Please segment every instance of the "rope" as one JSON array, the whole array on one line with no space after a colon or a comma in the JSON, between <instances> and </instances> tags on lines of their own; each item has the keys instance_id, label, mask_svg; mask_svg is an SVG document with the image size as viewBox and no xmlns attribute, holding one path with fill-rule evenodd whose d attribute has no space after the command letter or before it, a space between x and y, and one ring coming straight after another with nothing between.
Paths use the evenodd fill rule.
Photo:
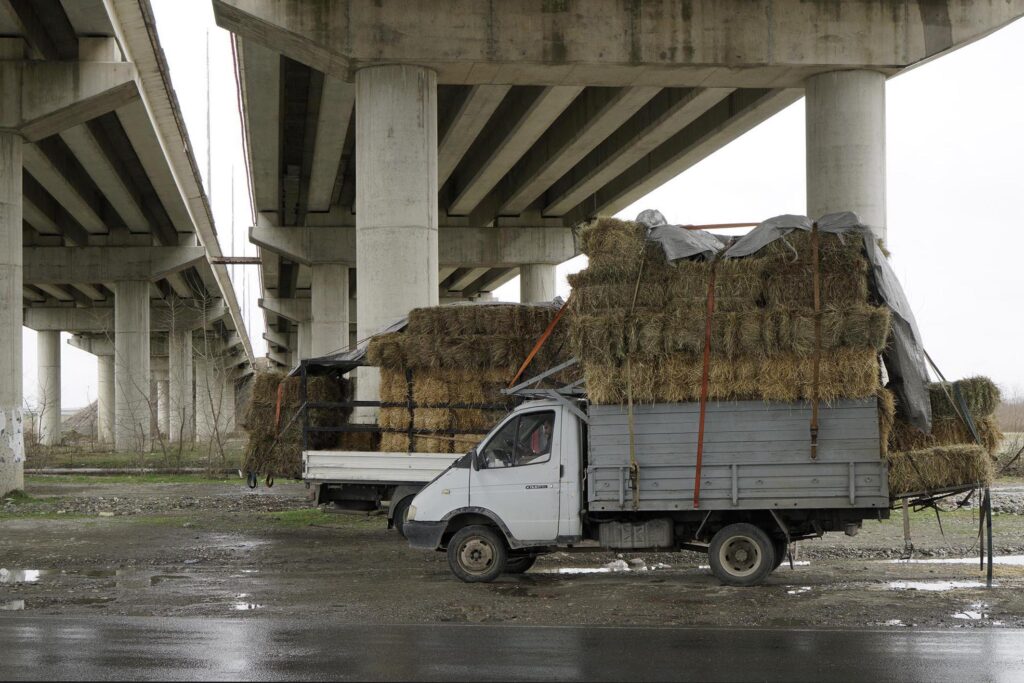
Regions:
<instances>
[{"instance_id":1,"label":"rope","mask_svg":"<svg viewBox=\"0 0 1024 683\"><path fill-rule=\"evenodd\" d=\"M693 503L695 509L699 508L700 483L702 472L702 462L704 439L706 410L709 387L709 375L712 321L715 303L714 297L716 274L717 258L711 264L709 275L705 322L705 335L703 355L699 412L698 438L696 456Z\"/></svg>"},{"instance_id":2,"label":"rope","mask_svg":"<svg viewBox=\"0 0 1024 683\"><path fill-rule=\"evenodd\" d=\"M813 222L811 233L811 246L815 332L815 345L813 359L811 409L810 435L811 445L810 455L812 460L816 460L818 447L819 417L819 395L821 343L821 320L819 258L819 235L817 222Z\"/></svg>"},{"instance_id":3,"label":"rope","mask_svg":"<svg viewBox=\"0 0 1024 683\"><path fill-rule=\"evenodd\" d=\"M626 362L627 415L629 443L629 453L630 463L629 467L634 511L638 509L640 500L639 483L639 465L636 458L635 435L635 420L633 407L631 354L627 353ZM640 262L630 307L627 317L627 324L632 321L633 316L644 269L644 246L639 254Z\"/></svg>"}]
</instances>

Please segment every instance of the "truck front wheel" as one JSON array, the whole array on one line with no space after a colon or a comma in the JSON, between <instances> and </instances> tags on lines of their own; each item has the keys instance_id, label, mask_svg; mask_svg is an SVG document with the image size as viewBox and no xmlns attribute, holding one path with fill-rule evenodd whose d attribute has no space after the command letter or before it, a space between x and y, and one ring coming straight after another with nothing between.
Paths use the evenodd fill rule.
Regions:
<instances>
[{"instance_id":1,"label":"truck front wheel","mask_svg":"<svg viewBox=\"0 0 1024 683\"><path fill-rule=\"evenodd\" d=\"M754 525L746 523L736 523L724 527L713 536L709 548L709 563L713 573L724 584L734 586L750 586L760 584L767 575L775 569L776 550L772 541L764 531Z\"/></svg>"},{"instance_id":2,"label":"truck front wheel","mask_svg":"<svg viewBox=\"0 0 1024 683\"><path fill-rule=\"evenodd\" d=\"M533 554L508 558L506 565L505 573L510 574L523 574L533 566L537 559L537 555Z\"/></svg>"},{"instance_id":3,"label":"truck front wheel","mask_svg":"<svg viewBox=\"0 0 1024 683\"><path fill-rule=\"evenodd\" d=\"M457 531L448 544L447 551L448 562L453 573L461 580L467 582L491 582L505 571L508 557L504 541L494 529L486 526L475 525L466 527Z\"/></svg>"},{"instance_id":4,"label":"truck front wheel","mask_svg":"<svg viewBox=\"0 0 1024 683\"><path fill-rule=\"evenodd\" d=\"M402 538L406 538L404 531L404 526L408 512L413 496L406 496L393 507L392 514L392 524Z\"/></svg>"}]
</instances>

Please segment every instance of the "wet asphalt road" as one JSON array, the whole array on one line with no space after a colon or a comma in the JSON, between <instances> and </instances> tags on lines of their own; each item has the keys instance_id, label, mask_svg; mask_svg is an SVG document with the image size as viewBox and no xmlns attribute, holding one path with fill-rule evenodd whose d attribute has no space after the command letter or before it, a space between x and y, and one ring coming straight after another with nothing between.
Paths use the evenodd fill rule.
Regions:
<instances>
[{"instance_id":1,"label":"wet asphalt road","mask_svg":"<svg viewBox=\"0 0 1024 683\"><path fill-rule=\"evenodd\" d=\"M312 614L303 620L94 617L79 618L0 616L0 679L163 679L520 680L771 680L799 681L846 680L1018 680L1024 677L1024 631L998 630L915 631L749 630L653 628L491 626L487 625L345 626L328 624L325 618Z\"/></svg>"}]
</instances>

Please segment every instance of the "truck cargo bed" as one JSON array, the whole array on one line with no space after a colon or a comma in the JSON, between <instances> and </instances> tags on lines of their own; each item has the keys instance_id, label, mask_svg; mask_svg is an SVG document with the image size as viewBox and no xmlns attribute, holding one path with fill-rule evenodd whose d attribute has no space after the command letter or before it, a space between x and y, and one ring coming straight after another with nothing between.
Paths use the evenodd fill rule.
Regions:
<instances>
[{"instance_id":1,"label":"truck cargo bed","mask_svg":"<svg viewBox=\"0 0 1024 683\"><path fill-rule=\"evenodd\" d=\"M303 479L312 482L351 482L355 483L422 484L429 482L449 466L460 455L425 453L403 453L329 450L312 450L303 452Z\"/></svg>"},{"instance_id":2,"label":"truck cargo bed","mask_svg":"<svg viewBox=\"0 0 1024 683\"><path fill-rule=\"evenodd\" d=\"M708 402L706 413L699 505L700 510L888 508L889 500L886 463L880 452L878 413L876 398L820 403L817 459L811 459L810 432L811 407L809 402L786 403L756 401ZM639 510L692 510L699 414L698 403L634 405L634 439L639 470ZM589 407L587 490L590 511L619 511L633 508L633 495L629 477L629 430L626 406L594 405Z\"/></svg>"}]
</instances>

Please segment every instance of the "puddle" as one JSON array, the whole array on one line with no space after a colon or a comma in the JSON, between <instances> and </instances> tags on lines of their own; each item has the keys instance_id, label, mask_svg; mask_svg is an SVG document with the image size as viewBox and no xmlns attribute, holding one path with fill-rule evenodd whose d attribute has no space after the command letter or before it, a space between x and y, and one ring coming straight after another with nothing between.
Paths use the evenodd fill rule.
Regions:
<instances>
[{"instance_id":1,"label":"puddle","mask_svg":"<svg viewBox=\"0 0 1024 683\"><path fill-rule=\"evenodd\" d=\"M81 576L89 578L110 578L123 576L133 573L133 570L109 569L56 570L44 569L12 569L0 568L0 584L34 584L44 577L54 575L68 575Z\"/></svg>"},{"instance_id":2,"label":"puddle","mask_svg":"<svg viewBox=\"0 0 1024 683\"><path fill-rule=\"evenodd\" d=\"M168 581L185 580L189 580L189 576L179 575L155 575L150 578L150 586L157 586Z\"/></svg>"},{"instance_id":3,"label":"puddle","mask_svg":"<svg viewBox=\"0 0 1024 683\"><path fill-rule=\"evenodd\" d=\"M571 575L651 571L672 569L670 565L660 562L650 565L635 563L632 566L624 560L618 559L609 562L602 567L565 567L534 569L530 573Z\"/></svg>"},{"instance_id":4,"label":"puddle","mask_svg":"<svg viewBox=\"0 0 1024 683\"><path fill-rule=\"evenodd\" d=\"M973 603L966 609L951 616L955 619L968 620L976 621L988 618L985 612L989 607L989 605L985 603Z\"/></svg>"},{"instance_id":5,"label":"puddle","mask_svg":"<svg viewBox=\"0 0 1024 683\"><path fill-rule=\"evenodd\" d=\"M793 567L804 566L810 566L810 561L793 561ZM779 571L781 569L789 569L790 567L789 562L785 559L782 563L775 571ZM699 569L710 569L710 565L704 564L703 565L699 565Z\"/></svg>"},{"instance_id":6,"label":"puddle","mask_svg":"<svg viewBox=\"0 0 1024 683\"><path fill-rule=\"evenodd\" d=\"M258 609L265 606L261 604L240 602L232 603L232 609L235 611L246 611Z\"/></svg>"},{"instance_id":7,"label":"puddle","mask_svg":"<svg viewBox=\"0 0 1024 683\"><path fill-rule=\"evenodd\" d=\"M11 600L4 602L0 602L0 611L19 611L25 609L25 600Z\"/></svg>"},{"instance_id":8,"label":"puddle","mask_svg":"<svg viewBox=\"0 0 1024 683\"><path fill-rule=\"evenodd\" d=\"M887 584L888 588L892 590L908 590L931 591L939 592L960 589L966 589L981 588L985 587L985 583L974 581L894 581Z\"/></svg>"},{"instance_id":9,"label":"puddle","mask_svg":"<svg viewBox=\"0 0 1024 683\"><path fill-rule=\"evenodd\" d=\"M787 590L787 594L791 595L795 595L807 593L813 589L809 586L802 586Z\"/></svg>"},{"instance_id":10,"label":"puddle","mask_svg":"<svg viewBox=\"0 0 1024 683\"><path fill-rule=\"evenodd\" d=\"M979 564L979 557L971 557L969 558L938 558L916 559L903 560L899 559L893 560L885 560L884 563L913 564ZM1010 555L1006 556L997 556L993 558L993 564L999 565L1020 566L1024 566L1024 555Z\"/></svg>"},{"instance_id":11,"label":"puddle","mask_svg":"<svg viewBox=\"0 0 1024 683\"><path fill-rule=\"evenodd\" d=\"M891 619L884 622L883 625L890 627L905 626L901 619Z\"/></svg>"},{"instance_id":12,"label":"puddle","mask_svg":"<svg viewBox=\"0 0 1024 683\"><path fill-rule=\"evenodd\" d=\"M38 582L41 576L51 573L45 570L21 569L10 570L5 568L0 568L0 584L30 584Z\"/></svg>"}]
</instances>

